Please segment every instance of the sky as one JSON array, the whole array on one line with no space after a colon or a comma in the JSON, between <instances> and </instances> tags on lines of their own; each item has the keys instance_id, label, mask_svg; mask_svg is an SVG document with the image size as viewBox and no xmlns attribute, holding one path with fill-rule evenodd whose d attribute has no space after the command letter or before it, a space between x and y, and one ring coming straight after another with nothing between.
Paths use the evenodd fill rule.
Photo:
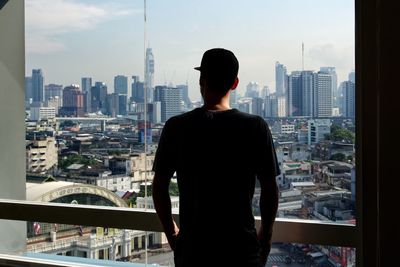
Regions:
<instances>
[{"instance_id":1,"label":"sky","mask_svg":"<svg viewBox=\"0 0 400 267\"><path fill-rule=\"evenodd\" d=\"M267 84L272 92L275 90L275 62L278 61L286 66L289 72L302 69L301 50L302 42L305 46L304 61L306 70L318 70L323 66L335 66L338 76L338 84L347 79L347 74L354 69L354 0L337 0L331 1L309 0L170 0L147 0L147 9L146 41L144 31L144 0L26 0L26 75L30 76L33 68L41 68L45 76L45 84L54 83L65 85L80 84L81 77L92 77L93 81L103 81L107 83L109 94L114 90L113 82L114 76L119 75L144 77L144 47L152 47L155 60L155 85L188 83L191 100L199 100L200 96L198 83L199 73L192 68L200 64L202 54L208 49L215 47L222 47L233 51L239 60L239 94L243 94L248 83L253 81L258 82L261 88Z\"/></svg>"}]
</instances>

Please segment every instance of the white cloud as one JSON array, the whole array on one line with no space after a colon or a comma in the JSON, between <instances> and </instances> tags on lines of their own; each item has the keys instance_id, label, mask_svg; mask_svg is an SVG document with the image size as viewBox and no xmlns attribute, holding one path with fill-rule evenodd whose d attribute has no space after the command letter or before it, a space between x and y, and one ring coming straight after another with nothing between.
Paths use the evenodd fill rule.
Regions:
<instances>
[{"instance_id":1,"label":"white cloud","mask_svg":"<svg viewBox=\"0 0 400 267\"><path fill-rule=\"evenodd\" d=\"M97 5L89 4L68 0L26 0L25 10L26 24L26 48L28 53L52 53L64 50L67 48L62 42L60 37L64 34L72 32L77 32L89 30L94 28L100 23L136 13L141 11L126 9L122 10L116 6L110 5Z\"/></svg>"},{"instance_id":2,"label":"white cloud","mask_svg":"<svg viewBox=\"0 0 400 267\"><path fill-rule=\"evenodd\" d=\"M349 69L354 66L354 47L339 47L329 43L327 44L317 45L312 47L307 54L309 58L314 62L321 66L334 66L337 68L342 69L346 68Z\"/></svg>"}]
</instances>

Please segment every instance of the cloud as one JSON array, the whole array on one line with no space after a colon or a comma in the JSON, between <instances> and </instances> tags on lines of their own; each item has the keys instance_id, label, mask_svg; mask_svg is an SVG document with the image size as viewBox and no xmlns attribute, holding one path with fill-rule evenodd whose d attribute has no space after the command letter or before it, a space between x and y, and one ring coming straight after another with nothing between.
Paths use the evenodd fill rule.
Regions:
<instances>
[{"instance_id":1,"label":"cloud","mask_svg":"<svg viewBox=\"0 0 400 267\"><path fill-rule=\"evenodd\" d=\"M334 66L340 69L347 69L354 68L354 46L350 47L338 47L331 43L326 44L318 45L313 46L307 53L308 58L313 62L320 66Z\"/></svg>"},{"instance_id":2,"label":"cloud","mask_svg":"<svg viewBox=\"0 0 400 267\"><path fill-rule=\"evenodd\" d=\"M141 12L140 10L124 9L114 5L97 5L89 4L68 0L26 0L25 10L26 24L26 49L28 53L34 53L45 54L58 52L67 49L66 45L62 43L62 35L68 33L86 31L94 28L101 23L108 21L117 19L121 17Z\"/></svg>"}]
</instances>

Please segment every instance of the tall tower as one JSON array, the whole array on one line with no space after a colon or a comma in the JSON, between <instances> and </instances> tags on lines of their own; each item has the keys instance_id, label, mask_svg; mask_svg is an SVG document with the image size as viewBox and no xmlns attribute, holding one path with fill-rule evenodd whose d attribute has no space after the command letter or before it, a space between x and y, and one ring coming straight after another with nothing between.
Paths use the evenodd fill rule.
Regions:
<instances>
[{"instance_id":1,"label":"tall tower","mask_svg":"<svg viewBox=\"0 0 400 267\"><path fill-rule=\"evenodd\" d=\"M344 114L342 114L346 117L353 118L355 117L355 83L351 81L345 81L344 83L343 81L343 85L344 105Z\"/></svg>"},{"instance_id":2,"label":"tall tower","mask_svg":"<svg viewBox=\"0 0 400 267\"><path fill-rule=\"evenodd\" d=\"M301 72L299 71L294 71L289 75L288 80L288 85L287 104L287 108L288 114L286 115L290 117L293 116L301 116L302 114L302 95Z\"/></svg>"},{"instance_id":3,"label":"tall tower","mask_svg":"<svg viewBox=\"0 0 400 267\"><path fill-rule=\"evenodd\" d=\"M301 84L302 112L301 116L312 116L313 114L313 95L314 91L313 80L313 71L303 71L302 70L300 80L301 78Z\"/></svg>"},{"instance_id":4,"label":"tall tower","mask_svg":"<svg viewBox=\"0 0 400 267\"><path fill-rule=\"evenodd\" d=\"M182 110L181 108L182 96L182 91L177 88L170 87L164 86L156 86L155 90L154 101L158 101L161 102L161 122L165 122L170 118L177 115L181 114Z\"/></svg>"},{"instance_id":5,"label":"tall tower","mask_svg":"<svg viewBox=\"0 0 400 267\"><path fill-rule=\"evenodd\" d=\"M92 112L91 105L91 101L92 97L91 96L92 78L90 77L84 77L82 78L81 79L81 87L85 97L84 98L84 108L85 112L89 113Z\"/></svg>"},{"instance_id":6,"label":"tall tower","mask_svg":"<svg viewBox=\"0 0 400 267\"><path fill-rule=\"evenodd\" d=\"M127 95L128 89L128 77L122 75L118 75L114 77L114 92L118 94L122 94Z\"/></svg>"},{"instance_id":7,"label":"tall tower","mask_svg":"<svg viewBox=\"0 0 400 267\"><path fill-rule=\"evenodd\" d=\"M43 102L44 100L44 78L43 73L41 69L33 69L32 72L32 101L35 102Z\"/></svg>"},{"instance_id":8,"label":"tall tower","mask_svg":"<svg viewBox=\"0 0 400 267\"><path fill-rule=\"evenodd\" d=\"M313 95L313 117L332 117L332 75L321 72L313 73L313 82L314 86Z\"/></svg>"},{"instance_id":9,"label":"tall tower","mask_svg":"<svg viewBox=\"0 0 400 267\"><path fill-rule=\"evenodd\" d=\"M283 96L286 94L287 88L287 81L286 77L287 75L287 71L286 66L283 65L278 62L276 62L275 67L275 76L276 88L276 92L277 96Z\"/></svg>"},{"instance_id":10,"label":"tall tower","mask_svg":"<svg viewBox=\"0 0 400 267\"><path fill-rule=\"evenodd\" d=\"M147 98L149 103L153 101L154 81L154 56L152 50L152 48L147 48L146 51L146 56L145 75L145 87L147 90Z\"/></svg>"}]
</instances>

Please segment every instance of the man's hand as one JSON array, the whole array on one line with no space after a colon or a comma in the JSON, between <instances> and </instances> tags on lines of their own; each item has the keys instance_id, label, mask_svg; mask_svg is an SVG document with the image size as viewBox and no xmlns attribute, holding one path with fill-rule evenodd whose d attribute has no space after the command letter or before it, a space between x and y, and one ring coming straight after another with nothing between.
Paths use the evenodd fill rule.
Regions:
<instances>
[{"instance_id":1,"label":"man's hand","mask_svg":"<svg viewBox=\"0 0 400 267\"><path fill-rule=\"evenodd\" d=\"M178 237L179 232L179 228L175 222L174 220L173 222L174 228L172 232L166 233L166 236L169 244L172 250L175 251L176 245L177 235Z\"/></svg>"},{"instance_id":2,"label":"man's hand","mask_svg":"<svg viewBox=\"0 0 400 267\"><path fill-rule=\"evenodd\" d=\"M258 237L261 247L261 262L264 264L266 264L268 257L269 254L271 249L272 243L271 239L271 235L265 235L262 225L258 233ZM270 238L267 238L268 237Z\"/></svg>"}]
</instances>

